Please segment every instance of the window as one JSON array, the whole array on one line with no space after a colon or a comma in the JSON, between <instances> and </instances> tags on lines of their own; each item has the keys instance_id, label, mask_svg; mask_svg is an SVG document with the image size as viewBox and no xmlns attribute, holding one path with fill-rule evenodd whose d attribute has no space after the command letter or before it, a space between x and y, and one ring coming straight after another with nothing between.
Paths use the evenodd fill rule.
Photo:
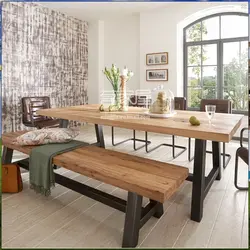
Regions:
<instances>
[{"instance_id":1,"label":"window","mask_svg":"<svg viewBox=\"0 0 250 250\"><path fill-rule=\"evenodd\" d=\"M187 99L187 105L189 109L199 109L201 99L230 99L233 104L233 108L234 112L243 113L247 112L248 106L248 86L247 82L248 70L248 18L247 14L239 13L222 13L203 18L191 24L184 29L184 92Z\"/></svg>"}]
</instances>

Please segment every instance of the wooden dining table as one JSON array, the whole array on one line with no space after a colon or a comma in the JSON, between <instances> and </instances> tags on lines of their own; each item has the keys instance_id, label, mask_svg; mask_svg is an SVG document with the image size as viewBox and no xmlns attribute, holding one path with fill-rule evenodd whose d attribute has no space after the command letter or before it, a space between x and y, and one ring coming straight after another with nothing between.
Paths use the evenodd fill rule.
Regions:
<instances>
[{"instance_id":1,"label":"wooden dining table","mask_svg":"<svg viewBox=\"0 0 250 250\"><path fill-rule=\"evenodd\" d=\"M212 185L215 180L220 180L222 176L220 142L227 143L231 141L233 136L241 124L244 115L234 114L215 113L211 123L210 124L205 112L189 111L181 111L177 110L175 115L166 119L160 118L152 118L146 114L147 109L143 108L132 107L126 112L118 112L99 111L100 104L86 105L58 108L44 109L37 111L37 114L61 119L61 127L67 127L69 121L74 121L91 123L95 125L95 129L97 141L97 145L105 148L105 144L102 125L124 128L134 130L151 132L185 137L194 138L195 143L193 173L188 175L187 181L192 181L193 185L192 190L191 215L191 219L200 223L203 215L203 206L204 200ZM212 141L212 159L213 165L209 174L205 177L206 153L206 149L207 141ZM194 126L189 123L189 117L194 116L201 121L199 126Z\"/></svg>"}]
</instances>

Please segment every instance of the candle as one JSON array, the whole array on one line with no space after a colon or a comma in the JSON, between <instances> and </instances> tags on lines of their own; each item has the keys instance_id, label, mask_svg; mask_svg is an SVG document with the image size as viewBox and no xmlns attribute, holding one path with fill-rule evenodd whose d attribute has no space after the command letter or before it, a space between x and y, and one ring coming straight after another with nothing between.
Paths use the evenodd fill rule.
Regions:
<instances>
[{"instance_id":1,"label":"candle","mask_svg":"<svg viewBox=\"0 0 250 250\"><path fill-rule=\"evenodd\" d=\"M128 72L128 69L125 67L127 66L125 66L122 72L122 76L127 76Z\"/></svg>"}]
</instances>

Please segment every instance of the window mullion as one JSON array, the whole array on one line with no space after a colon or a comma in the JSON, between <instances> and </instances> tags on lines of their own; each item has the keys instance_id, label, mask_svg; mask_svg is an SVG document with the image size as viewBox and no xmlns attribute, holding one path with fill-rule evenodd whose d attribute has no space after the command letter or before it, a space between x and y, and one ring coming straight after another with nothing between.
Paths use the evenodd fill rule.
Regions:
<instances>
[{"instance_id":1,"label":"window mullion","mask_svg":"<svg viewBox=\"0 0 250 250\"><path fill-rule=\"evenodd\" d=\"M223 44L220 40L217 45L217 61L218 65L217 68L217 75L218 73L217 80L217 93L218 91L217 98L220 99L224 99L223 96L224 81L223 64Z\"/></svg>"},{"instance_id":2,"label":"window mullion","mask_svg":"<svg viewBox=\"0 0 250 250\"><path fill-rule=\"evenodd\" d=\"M184 95L188 101L188 66L187 68L188 64L188 47L185 43L184 45L184 58L183 62L184 66L184 73L183 71L184 75L183 73L184 77Z\"/></svg>"},{"instance_id":3,"label":"window mullion","mask_svg":"<svg viewBox=\"0 0 250 250\"><path fill-rule=\"evenodd\" d=\"M201 42L203 40L202 37L202 29L203 25L201 20L201 31L200 29L201 35Z\"/></svg>"},{"instance_id":4,"label":"window mullion","mask_svg":"<svg viewBox=\"0 0 250 250\"><path fill-rule=\"evenodd\" d=\"M203 45L201 45L201 67L200 65L201 69L201 96L203 99Z\"/></svg>"},{"instance_id":5,"label":"window mullion","mask_svg":"<svg viewBox=\"0 0 250 250\"><path fill-rule=\"evenodd\" d=\"M219 17L219 39L221 39L221 14Z\"/></svg>"},{"instance_id":6,"label":"window mullion","mask_svg":"<svg viewBox=\"0 0 250 250\"><path fill-rule=\"evenodd\" d=\"M241 63L241 42L239 42L239 66ZM239 75L240 79L239 78L240 82L240 86L239 86L241 89L242 81L241 74Z\"/></svg>"}]
</instances>

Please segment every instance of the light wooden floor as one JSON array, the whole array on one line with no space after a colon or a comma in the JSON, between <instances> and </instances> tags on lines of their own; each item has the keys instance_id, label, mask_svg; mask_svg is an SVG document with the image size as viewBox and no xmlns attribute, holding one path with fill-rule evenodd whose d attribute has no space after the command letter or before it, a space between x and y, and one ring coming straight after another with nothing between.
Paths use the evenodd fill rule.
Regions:
<instances>
[{"instance_id":1,"label":"light wooden floor","mask_svg":"<svg viewBox=\"0 0 250 250\"><path fill-rule=\"evenodd\" d=\"M117 247L121 247L124 219L124 214L111 208L90 199L59 185L52 190L52 195L48 198L38 195L28 188L28 173L23 173L24 189L20 194L3 194L2 214L2 247L7 248L50 248ZM231 142L227 147L227 151L233 155L230 163L224 172L222 180L215 182L205 200L203 221L199 223L190 220L190 208L192 184L187 181L174 196L164 204L165 212L161 219L151 218L141 230L138 247L187 248L248 248L248 193L244 191L237 191L233 184L235 152L240 142ZM105 133L106 147L116 150L164 161L173 162L188 167L192 173L192 163L187 162L187 154L185 153L176 159L172 161L170 148L163 147L149 154L145 153L144 148L134 153L131 142L115 147L111 147L110 128L104 128ZM56 171L66 176L126 199L126 192L117 188L99 182L61 168ZM89 125L82 128L81 138L88 142L95 142L94 127ZM241 185L247 185L248 167L240 161L240 181ZM154 146L162 141L171 142L171 137L162 135L149 134ZM117 129L116 139L120 140L132 136L132 131ZM176 140L179 145L187 145L187 139L178 137ZM211 155L207 154L207 160L208 170L211 165ZM15 154L15 158L21 158L20 154ZM144 133L138 133L141 137Z\"/></svg>"}]
</instances>

